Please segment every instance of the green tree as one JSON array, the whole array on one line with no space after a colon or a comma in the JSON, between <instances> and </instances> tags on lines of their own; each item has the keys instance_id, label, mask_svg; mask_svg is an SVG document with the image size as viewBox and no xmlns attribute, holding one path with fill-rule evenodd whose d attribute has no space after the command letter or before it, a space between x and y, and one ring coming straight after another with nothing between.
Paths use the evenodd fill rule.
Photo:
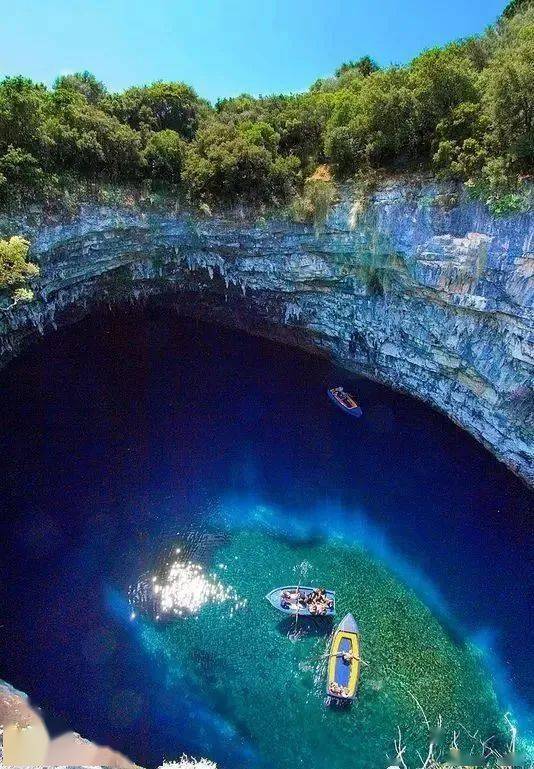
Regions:
<instances>
[{"instance_id":1,"label":"green tree","mask_svg":"<svg viewBox=\"0 0 534 769\"><path fill-rule=\"evenodd\" d=\"M478 97L476 72L469 59L462 50L455 46L450 46L444 49L434 48L423 53L413 61L409 69L410 84L416 103L416 118L413 128L415 136L415 144L421 154L426 154L430 149L437 124L462 102L476 102Z\"/></svg>"},{"instance_id":2,"label":"green tree","mask_svg":"<svg viewBox=\"0 0 534 769\"><path fill-rule=\"evenodd\" d=\"M155 133L151 134L144 150L143 155L145 161L149 172L152 177L166 180L175 183L180 181L185 152L185 142L176 131L166 129Z\"/></svg>"},{"instance_id":3,"label":"green tree","mask_svg":"<svg viewBox=\"0 0 534 769\"><path fill-rule=\"evenodd\" d=\"M433 165L440 175L446 178L469 179L480 173L488 160L491 151L490 142L490 134L491 124L488 118L483 112L479 103L471 102L464 102L459 105L446 117L439 122L436 128L435 143L436 149L433 159Z\"/></svg>"},{"instance_id":4,"label":"green tree","mask_svg":"<svg viewBox=\"0 0 534 769\"><path fill-rule=\"evenodd\" d=\"M278 197L286 197L298 179L300 165L297 158L284 158L276 154L277 135L268 124L255 124L248 122L238 126L213 121L199 130L196 138L188 148L183 173L184 179L193 197L224 200L230 202L245 196L258 201L270 201Z\"/></svg>"},{"instance_id":5,"label":"green tree","mask_svg":"<svg viewBox=\"0 0 534 769\"><path fill-rule=\"evenodd\" d=\"M39 157L46 149L45 137L43 131L43 124L48 94L44 86L36 85L29 79L18 76L5 78L0 84L0 151L6 151L9 146L19 147L30 152Z\"/></svg>"},{"instance_id":6,"label":"green tree","mask_svg":"<svg viewBox=\"0 0 534 769\"><path fill-rule=\"evenodd\" d=\"M59 89L53 95L53 106L50 117L46 120L45 129L51 145L50 155L57 167L93 176L104 175L113 178L129 178L137 176L143 171L144 163L141 152L141 139L138 133L112 116L93 106L79 93Z\"/></svg>"},{"instance_id":7,"label":"green tree","mask_svg":"<svg viewBox=\"0 0 534 769\"><path fill-rule=\"evenodd\" d=\"M126 123L132 128L139 131L143 128L158 131L168 129L176 131L184 138L188 140L192 139L198 127L201 115L206 112L206 106L198 97L192 88L180 82L171 83L157 82L149 86L130 88L120 95L115 96L112 102L112 108L114 113L121 121Z\"/></svg>"},{"instance_id":8,"label":"green tree","mask_svg":"<svg viewBox=\"0 0 534 769\"><path fill-rule=\"evenodd\" d=\"M393 68L376 72L363 80L358 94L344 92L327 127L325 141L325 152L339 174L353 173L356 169L364 165L378 166L390 164L395 159L412 157L417 140L415 127L417 108L407 69Z\"/></svg>"},{"instance_id":9,"label":"green tree","mask_svg":"<svg viewBox=\"0 0 534 769\"><path fill-rule=\"evenodd\" d=\"M279 136L278 152L282 155L293 155L299 158L304 169L311 170L316 164L324 161L323 148L323 133L335 97L329 93L305 93L289 96L283 95L257 99L245 94L238 97L219 101L216 106L217 115L222 121L239 125L248 121L268 123Z\"/></svg>"},{"instance_id":10,"label":"green tree","mask_svg":"<svg viewBox=\"0 0 534 769\"><path fill-rule=\"evenodd\" d=\"M369 56L367 55L358 60L344 63L336 70L335 74L338 78L348 72L356 73L364 77L368 76L379 69L379 65Z\"/></svg>"},{"instance_id":11,"label":"green tree","mask_svg":"<svg viewBox=\"0 0 534 769\"><path fill-rule=\"evenodd\" d=\"M53 85L56 90L64 90L78 93L82 95L89 104L98 105L102 102L107 93L106 89L103 83L97 80L95 76L87 71L83 71L58 77Z\"/></svg>"},{"instance_id":12,"label":"green tree","mask_svg":"<svg viewBox=\"0 0 534 769\"><path fill-rule=\"evenodd\" d=\"M534 4L533 0L511 0L507 5L504 10L501 18L506 19L511 18L519 12L528 8L532 7Z\"/></svg>"},{"instance_id":13,"label":"green tree","mask_svg":"<svg viewBox=\"0 0 534 769\"><path fill-rule=\"evenodd\" d=\"M0 156L0 172L10 184L18 184L36 189L41 187L45 179L45 174L38 161L32 154L18 147L16 148L10 145L4 155Z\"/></svg>"},{"instance_id":14,"label":"green tree","mask_svg":"<svg viewBox=\"0 0 534 769\"><path fill-rule=\"evenodd\" d=\"M39 274L39 270L38 266L28 261L28 254L30 245L28 241L19 236L14 236L7 240L0 240L0 290L4 291L6 290L11 291L23 288L30 279L35 277ZM18 296L19 300L23 300L25 295L19 294ZM26 295L26 301L29 295Z\"/></svg>"},{"instance_id":15,"label":"green tree","mask_svg":"<svg viewBox=\"0 0 534 769\"><path fill-rule=\"evenodd\" d=\"M334 94L325 92L314 94L310 93L302 94L285 99L280 105L278 109L271 112L267 118L280 136L279 152L284 155L293 155L298 157L305 172L309 173L318 164L325 161L323 137L327 122L333 110L336 98Z\"/></svg>"},{"instance_id":16,"label":"green tree","mask_svg":"<svg viewBox=\"0 0 534 769\"><path fill-rule=\"evenodd\" d=\"M245 93L235 97L221 99L216 102L215 108L218 118L223 122L237 124L249 120L249 121L264 120L269 112L269 103L283 101L286 97L272 97L269 99L257 98Z\"/></svg>"},{"instance_id":17,"label":"green tree","mask_svg":"<svg viewBox=\"0 0 534 769\"><path fill-rule=\"evenodd\" d=\"M485 112L493 126L497 143L503 153L507 154L524 170L531 169L534 162L534 10L521 16L514 16L504 30L504 44L500 46L481 76L483 87L483 101Z\"/></svg>"}]
</instances>

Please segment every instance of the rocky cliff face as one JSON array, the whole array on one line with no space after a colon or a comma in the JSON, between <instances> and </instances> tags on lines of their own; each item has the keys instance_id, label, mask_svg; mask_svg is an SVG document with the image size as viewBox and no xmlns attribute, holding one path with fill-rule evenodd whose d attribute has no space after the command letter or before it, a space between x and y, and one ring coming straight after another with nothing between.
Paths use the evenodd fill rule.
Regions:
<instances>
[{"instance_id":1,"label":"rocky cliff face","mask_svg":"<svg viewBox=\"0 0 534 769\"><path fill-rule=\"evenodd\" d=\"M0 766L37 767L73 767L106 767L120 769L139 769L136 765L118 752L94 744L72 732L50 739L47 728L40 714L31 704L27 696L0 680Z\"/></svg>"},{"instance_id":2,"label":"rocky cliff face","mask_svg":"<svg viewBox=\"0 0 534 769\"><path fill-rule=\"evenodd\" d=\"M32 259L41 264L34 302L0 312L0 360L7 361L29 336L85 313L96 304L149 297L174 304L179 310L231 324L328 354L343 366L410 393L437 407L474 435L528 482L534 482L533 414L534 410L533 370L534 216L524 214L495 220L485 208L448 187L414 180L383 183L364 207L347 187L321 229L279 217L260 219L238 214L204 217L185 211L144 210L136 205L111 208L88 204L68 219L47 220L42 211L0 224L4 235L25 233L32 243Z\"/></svg>"}]
</instances>

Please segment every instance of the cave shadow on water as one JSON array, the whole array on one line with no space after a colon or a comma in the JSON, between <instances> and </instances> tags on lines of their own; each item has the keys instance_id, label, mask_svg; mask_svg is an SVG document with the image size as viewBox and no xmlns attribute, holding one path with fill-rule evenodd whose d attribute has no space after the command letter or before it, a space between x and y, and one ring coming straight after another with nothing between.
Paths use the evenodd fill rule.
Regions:
<instances>
[{"instance_id":1,"label":"cave shadow on water","mask_svg":"<svg viewBox=\"0 0 534 769\"><path fill-rule=\"evenodd\" d=\"M488 627L496 632L502 669L511 671L514 686L528 697L532 678L532 636L527 625L532 537L530 522L532 494L470 436L420 402L336 369L322 358L231 330L178 318L165 310L137 310L88 319L42 340L0 375L0 478L0 537L4 556L0 561L0 624L10 629L2 639L0 676L35 696L47 713L68 716L68 726L88 737L120 749L150 767L161 761L162 745L170 758L184 729L190 701L179 688L166 690L167 660L160 651L167 628L156 628L147 635L155 650L150 663L138 643L143 630L124 615L123 627L102 600L108 585L125 597L129 586L181 541L180 532L193 531L188 552L195 560L210 561L214 548L231 549L232 536L218 540L203 534L227 497L262 500L269 509L284 513L272 525L273 536L294 551L287 558L287 583L296 583L300 575L290 570L302 551L322 548L331 536L350 546L367 535L381 548L381 532L387 532L387 566L394 570L400 557L443 595L445 603L468 635ZM184 747L199 752L204 725L222 767L228 766L228 730L204 699L190 707L202 723ZM355 424L328 403L324 387L340 383L355 391L364 406L364 417ZM304 703L313 683L303 648L327 633L311 627L309 639L286 649L288 662L302 652L304 668L293 666L296 702ZM125 723L117 705L122 691L144 694L139 716ZM189 632L197 668L203 665L195 633L213 614L206 614L179 627L178 645ZM291 633L295 619L272 616L272 647L279 652L281 635ZM234 516L236 532L256 520L244 503ZM260 573L256 583L258 621L265 594ZM233 709L231 725L245 724L250 714ZM246 633L245 612L233 623ZM178 665L171 644L170 665Z\"/></svg>"}]
</instances>

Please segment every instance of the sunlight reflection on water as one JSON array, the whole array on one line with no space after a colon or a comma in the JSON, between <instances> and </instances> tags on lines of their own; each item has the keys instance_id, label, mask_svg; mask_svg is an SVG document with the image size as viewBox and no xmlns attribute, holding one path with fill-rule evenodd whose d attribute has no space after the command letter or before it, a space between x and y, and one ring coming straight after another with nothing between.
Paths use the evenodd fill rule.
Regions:
<instances>
[{"instance_id":1,"label":"sunlight reflection on water","mask_svg":"<svg viewBox=\"0 0 534 769\"><path fill-rule=\"evenodd\" d=\"M183 538L183 544L173 549L152 572L142 575L136 583L129 588L128 595L131 612L130 617L133 621L139 612L158 620L164 617L173 618L197 615L206 604L221 604L227 602L231 604L231 613L246 606L247 601L239 596L233 587L225 584L214 571L207 572L203 564L199 562L218 538L212 536L205 532L191 532ZM226 564L222 563L216 565L219 571L226 571Z\"/></svg>"}]
</instances>

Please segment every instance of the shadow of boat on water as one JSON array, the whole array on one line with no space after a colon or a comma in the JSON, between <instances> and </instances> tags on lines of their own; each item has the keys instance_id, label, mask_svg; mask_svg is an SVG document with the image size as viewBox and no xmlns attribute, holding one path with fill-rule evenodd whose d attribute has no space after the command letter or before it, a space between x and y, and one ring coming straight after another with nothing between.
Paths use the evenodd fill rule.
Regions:
<instances>
[{"instance_id":1,"label":"shadow of boat on water","mask_svg":"<svg viewBox=\"0 0 534 769\"><path fill-rule=\"evenodd\" d=\"M353 700L341 700L327 695L325 701L328 708L333 712L341 714L351 710L353 706Z\"/></svg>"},{"instance_id":2,"label":"shadow of boat on water","mask_svg":"<svg viewBox=\"0 0 534 769\"><path fill-rule=\"evenodd\" d=\"M325 637L331 634L333 629L333 617L330 616L318 618L309 616L300 616L288 615L279 621L277 626L280 633L285 636L293 635L297 632L300 636L307 637Z\"/></svg>"}]
</instances>

